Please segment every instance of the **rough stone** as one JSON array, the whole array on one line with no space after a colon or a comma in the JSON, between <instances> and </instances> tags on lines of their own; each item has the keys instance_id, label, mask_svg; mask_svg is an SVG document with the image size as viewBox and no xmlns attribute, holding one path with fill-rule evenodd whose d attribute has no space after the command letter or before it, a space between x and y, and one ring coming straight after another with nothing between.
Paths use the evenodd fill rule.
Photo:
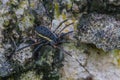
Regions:
<instances>
[{"instance_id":1,"label":"rough stone","mask_svg":"<svg viewBox=\"0 0 120 80\"><path fill-rule=\"evenodd\" d=\"M88 11L91 12L96 12L94 11L101 13L108 13L108 14L112 13L116 14L114 13L120 13L120 0L87 0L88 2L87 6L88 4Z\"/></svg>"},{"instance_id":2,"label":"rough stone","mask_svg":"<svg viewBox=\"0 0 120 80\"><path fill-rule=\"evenodd\" d=\"M18 63L20 63L18 64L24 66L27 62L29 62L33 55L30 47L26 47L28 48L25 48L21 50L15 52L12 56L12 60ZM18 48L19 49L23 47L28 46L28 44L24 44L24 42L22 45L22 42Z\"/></svg>"},{"instance_id":3,"label":"rough stone","mask_svg":"<svg viewBox=\"0 0 120 80\"><path fill-rule=\"evenodd\" d=\"M106 52L103 52L108 51L114 49L119 49L119 36L120 28L119 30L120 24L119 25L120 16L119 18L113 17L118 13L120 13L120 1L118 0L55 0L57 1L51 0L1 0L0 3L0 75L1 77L5 77L11 75L13 71L14 73L13 77L17 80L25 80L29 79L34 80L39 80L43 77L48 79L44 79L46 80L58 80L59 77L63 80L110 80L110 79L114 80L119 80L120 77L119 74L120 71L117 65L119 65L120 63L120 52L118 51L112 52L116 53L115 56L112 54L106 54ZM65 55L65 61L63 62L64 66L60 63L63 59L63 54L60 54L64 52L64 51L53 48L49 46L42 47L42 49L36 54L37 58L33 59L32 51L30 47L25 48L20 51L15 52L9 59L9 55L17 48L20 46L22 47L26 45L28 39L25 38L32 38L36 43L39 37L34 34L34 26L37 26L42 25L51 29L51 31L55 30L55 29L60 23L61 22L67 19L70 19L61 25L61 27L55 32L58 33L64 27L72 23L74 23L68 27L63 31L61 32L65 33L72 30L72 31L76 30L76 24L79 18L79 16L81 16L83 12L94 12L94 11L102 13L103 12L109 14L109 12L113 13L114 11L115 15L97 14L97 13L84 16L80 19L80 23L78 27L78 32L79 34L77 35L73 33L78 39L79 46L73 45L72 42L66 45L65 43L63 46L65 51L69 52L72 56L72 57ZM87 43L91 43L97 46L98 47L91 46L87 44L81 44L81 42ZM62 79L58 71L61 66L63 66L61 70L62 75ZM104 51L101 50L97 49L97 48L101 48L103 49ZM75 59L76 57L78 60L77 62ZM78 41L74 39L75 43L76 42ZM9 80L13 80L10 77ZM77 63L79 61L81 64ZM13 63L12 65L9 63ZM14 66L15 68L11 67Z\"/></svg>"},{"instance_id":4,"label":"rough stone","mask_svg":"<svg viewBox=\"0 0 120 80\"><path fill-rule=\"evenodd\" d=\"M95 45L96 45L97 48L101 48L105 51L107 51L115 49L120 49L120 23L119 19L116 18L112 16L104 14L90 13L92 14L84 15L80 18L80 19L78 27L78 32L79 30L78 34L80 42L91 43Z\"/></svg>"},{"instance_id":5,"label":"rough stone","mask_svg":"<svg viewBox=\"0 0 120 80\"><path fill-rule=\"evenodd\" d=\"M5 49L0 47L0 76L3 77L8 76L12 73L13 69L13 68L9 62L5 57L4 52Z\"/></svg>"},{"instance_id":6,"label":"rough stone","mask_svg":"<svg viewBox=\"0 0 120 80\"><path fill-rule=\"evenodd\" d=\"M77 59L82 63L83 66L84 64L84 69L80 64L79 66L79 63L74 59L68 55L65 55L65 62L63 62L64 65L61 70L62 75L61 80L90 80L88 79L93 80L119 80L120 76L119 77L120 71L120 67L114 63L115 56L113 55L116 53L110 52L105 52L99 49L95 48L96 47L91 45L85 44L81 44L79 47L72 43L70 44L64 44L64 49ZM84 70L85 67L90 73L90 74Z\"/></svg>"}]
</instances>

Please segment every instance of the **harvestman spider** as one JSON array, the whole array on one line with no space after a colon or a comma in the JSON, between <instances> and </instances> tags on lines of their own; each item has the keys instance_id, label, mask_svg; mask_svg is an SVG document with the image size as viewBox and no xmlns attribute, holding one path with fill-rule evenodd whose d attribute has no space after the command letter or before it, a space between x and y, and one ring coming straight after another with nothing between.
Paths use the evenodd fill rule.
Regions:
<instances>
[{"instance_id":1,"label":"harvestman spider","mask_svg":"<svg viewBox=\"0 0 120 80\"><path fill-rule=\"evenodd\" d=\"M73 32L74 31L72 31L65 33L61 33L62 31L70 25L74 23L71 23L62 28L60 31L59 30L57 34L56 32L63 23L67 21L68 20L65 20L61 22L53 32L49 29L44 26L36 26L35 29L36 34L40 37L42 37L42 40L39 41L35 43L29 45L16 50L17 51L24 49L24 48L36 45L38 46L34 49L33 54L37 52L39 49L40 51L40 48L44 45L49 45L55 48L63 51L70 56L76 60L80 65L81 66L85 69L85 71L89 73L90 75L90 73L85 67L85 66L80 63L78 59L77 59L73 56L64 50L63 48L59 47L58 46L58 45L63 43L64 42L65 42L63 38L65 37L63 36L65 36Z\"/></svg>"}]
</instances>

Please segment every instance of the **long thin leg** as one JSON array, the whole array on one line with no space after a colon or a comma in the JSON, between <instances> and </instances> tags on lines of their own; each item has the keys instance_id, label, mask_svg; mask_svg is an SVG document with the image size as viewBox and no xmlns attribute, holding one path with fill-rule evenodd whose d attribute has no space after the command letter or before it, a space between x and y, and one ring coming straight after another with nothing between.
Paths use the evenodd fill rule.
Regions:
<instances>
[{"instance_id":1,"label":"long thin leg","mask_svg":"<svg viewBox=\"0 0 120 80\"><path fill-rule=\"evenodd\" d=\"M19 51L25 48L33 46L39 44L46 42L44 40L39 42L31 44L30 44L19 49L16 49L16 51Z\"/></svg>"},{"instance_id":2,"label":"long thin leg","mask_svg":"<svg viewBox=\"0 0 120 80\"><path fill-rule=\"evenodd\" d=\"M40 57L41 55L39 55L39 53L36 53L37 51L39 51L43 45L47 45L49 42L46 41L46 43L42 43L38 45L34 50L33 52L33 57L37 59L38 57ZM36 53L36 54L35 53Z\"/></svg>"},{"instance_id":3,"label":"long thin leg","mask_svg":"<svg viewBox=\"0 0 120 80\"><path fill-rule=\"evenodd\" d=\"M16 43L12 36L10 36L11 39L16 50L17 46Z\"/></svg>"},{"instance_id":4,"label":"long thin leg","mask_svg":"<svg viewBox=\"0 0 120 80\"><path fill-rule=\"evenodd\" d=\"M78 62L80 61L68 52L63 49L63 48L57 46L55 47L63 51L68 55L77 61L81 67L83 67L85 71L89 73L91 75L92 75L86 68L84 65L83 66L81 62Z\"/></svg>"},{"instance_id":5,"label":"long thin leg","mask_svg":"<svg viewBox=\"0 0 120 80\"><path fill-rule=\"evenodd\" d=\"M53 32L54 34L60 26L65 22L69 20L67 19L63 21L62 21Z\"/></svg>"},{"instance_id":6,"label":"long thin leg","mask_svg":"<svg viewBox=\"0 0 120 80\"><path fill-rule=\"evenodd\" d=\"M36 47L38 48L35 48L35 51L34 49L33 54L44 45L46 45L48 42L44 43L41 43L41 44Z\"/></svg>"},{"instance_id":7,"label":"long thin leg","mask_svg":"<svg viewBox=\"0 0 120 80\"><path fill-rule=\"evenodd\" d=\"M34 51L33 52L33 56L38 50L39 49L45 44L43 43L39 45L38 44L37 49L36 47Z\"/></svg>"},{"instance_id":8,"label":"long thin leg","mask_svg":"<svg viewBox=\"0 0 120 80\"><path fill-rule=\"evenodd\" d=\"M58 32L58 35L66 28L75 23L71 23L67 25Z\"/></svg>"},{"instance_id":9,"label":"long thin leg","mask_svg":"<svg viewBox=\"0 0 120 80\"><path fill-rule=\"evenodd\" d=\"M61 34L60 37L61 38L69 34L75 32L73 31L69 31L69 32Z\"/></svg>"}]
</instances>

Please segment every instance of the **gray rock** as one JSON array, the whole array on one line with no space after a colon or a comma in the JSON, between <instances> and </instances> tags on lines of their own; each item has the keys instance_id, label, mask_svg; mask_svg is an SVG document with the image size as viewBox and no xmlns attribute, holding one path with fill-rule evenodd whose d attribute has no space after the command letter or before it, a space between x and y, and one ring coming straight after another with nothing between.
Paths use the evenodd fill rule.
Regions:
<instances>
[{"instance_id":1,"label":"gray rock","mask_svg":"<svg viewBox=\"0 0 120 80\"><path fill-rule=\"evenodd\" d=\"M88 10L91 12L98 11L96 12L103 13L110 13L108 14L112 13L116 14L114 13L120 13L120 0L87 0L88 2L87 7L88 5Z\"/></svg>"},{"instance_id":2,"label":"gray rock","mask_svg":"<svg viewBox=\"0 0 120 80\"><path fill-rule=\"evenodd\" d=\"M10 76L8 75L12 74L13 69L9 62L5 61L7 62L4 62L0 63L0 76L3 77Z\"/></svg>"},{"instance_id":3,"label":"gray rock","mask_svg":"<svg viewBox=\"0 0 120 80\"><path fill-rule=\"evenodd\" d=\"M119 62L120 58L119 56L120 50L117 51L105 52L99 49L95 49L97 48L90 46L92 45L84 44L80 44L80 46L75 47L75 45L71 43L64 45L64 48L67 52L71 52L69 53L81 62L79 63L83 63L81 64L92 74L90 75L83 69L84 68L80 66L77 61L68 55L65 55L65 61L63 63L64 65L61 70L62 75L62 79L59 80L119 80L120 78L120 67ZM116 53L117 52L119 53Z\"/></svg>"},{"instance_id":4,"label":"gray rock","mask_svg":"<svg viewBox=\"0 0 120 80\"><path fill-rule=\"evenodd\" d=\"M18 64L24 66L28 61L29 63L31 59L33 54L32 53L31 48L29 47L27 47L23 49L15 52L12 56L12 60L15 62L20 63ZM30 44L21 43L18 48L18 49L29 45Z\"/></svg>"},{"instance_id":5,"label":"gray rock","mask_svg":"<svg viewBox=\"0 0 120 80\"><path fill-rule=\"evenodd\" d=\"M91 13L92 14L84 15L80 18L80 19L79 23L78 28L79 33L78 34L80 42L91 43L95 45L96 45L97 48L101 48L105 51L107 51L115 49L120 49L120 21L115 18L115 17L108 15L103 14Z\"/></svg>"},{"instance_id":6,"label":"gray rock","mask_svg":"<svg viewBox=\"0 0 120 80\"><path fill-rule=\"evenodd\" d=\"M10 76L8 75L12 74L13 68L9 62L8 60L7 62L7 58L6 60L4 53L3 55L4 49L2 48L0 48L0 77Z\"/></svg>"}]
</instances>

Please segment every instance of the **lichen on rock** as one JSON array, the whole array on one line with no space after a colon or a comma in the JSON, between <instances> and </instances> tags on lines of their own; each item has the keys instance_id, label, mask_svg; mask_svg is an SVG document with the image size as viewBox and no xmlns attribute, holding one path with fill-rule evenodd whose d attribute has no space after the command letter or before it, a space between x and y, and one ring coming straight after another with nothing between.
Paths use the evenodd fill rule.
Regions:
<instances>
[{"instance_id":1,"label":"lichen on rock","mask_svg":"<svg viewBox=\"0 0 120 80\"><path fill-rule=\"evenodd\" d=\"M78 26L78 35L80 42L91 43L95 45L96 45L97 48L101 48L105 51L107 51L115 49L120 49L120 40L119 42L120 38L120 21L118 20L114 17L109 15L104 14L90 13L92 14L84 15L80 18L80 20Z\"/></svg>"},{"instance_id":2,"label":"lichen on rock","mask_svg":"<svg viewBox=\"0 0 120 80\"><path fill-rule=\"evenodd\" d=\"M26 79L37 80L41 79L50 80L86 80L90 79L101 80L119 79L119 69L115 66L120 64L120 60L119 51L113 51L114 55L109 54L103 51L108 51L115 49L120 49L120 41L119 43L120 37L120 18L116 17L115 18L116 14L112 15L107 15L111 12L119 13L120 5L119 0L1 0L0 3L0 77L4 77L1 79L5 80L8 76L9 80L11 80L11 75L14 80L28 80ZM42 46L42 48L35 52L37 54L33 54L38 45L31 46L32 43L40 42L43 39L35 34L34 28L37 26L44 26L54 31L59 25L62 21L64 22L55 33L66 33L70 31L75 31L67 36L65 36L65 42L68 38L70 42L62 45L58 45L60 48L60 50L52 47L48 45ZM90 13L89 15L89 11L94 13L94 9L97 12L103 12L108 14ZM67 52L73 56L64 55L63 53L67 53ZM94 76L90 76L88 72L84 69L86 69ZM67 37L72 35L73 40ZM30 46L23 49L22 47L28 46L29 44ZM78 61L84 66L79 65ZM83 13L88 13L84 16ZM60 70L63 72L60 75ZM81 14L83 16L80 18ZM62 30L65 26L66 28ZM85 44L89 42L90 44ZM102 48L103 50L97 48ZM78 22L78 18L80 21ZM77 25L77 21L79 24ZM21 48L21 50L17 50ZM114 62L112 61L114 58ZM112 78L109 76L113 76ZM79 60L74 59L76 58Z\"/></svg>"},{"instance_id":3,"label":"lichen on rock","mask_svg":"<svg viewBox=\"0 0 120 80\"><path fill-rule=\"evenodd\" d=\"M4 54L5 50L4 47L3 49L1 45L0 50L0 76L3 77L8 76L12 73L13 69L13 68L9 61L6 59Z\"/></svg>"}]
</instances>

